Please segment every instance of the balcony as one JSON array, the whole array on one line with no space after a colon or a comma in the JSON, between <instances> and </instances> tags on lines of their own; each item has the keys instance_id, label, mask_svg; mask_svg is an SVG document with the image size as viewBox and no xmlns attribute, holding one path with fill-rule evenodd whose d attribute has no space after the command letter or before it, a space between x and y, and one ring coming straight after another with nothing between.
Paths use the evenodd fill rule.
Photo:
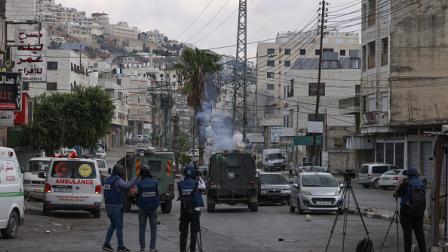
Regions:
<instances>
[{"instance_id":1,"label":"balcony","mask_svg":"<svg viewBox=\"0 0 448 252\"><path fill-rule=\"evenodd\" d=\"M388 113L389 112L384 112L374 111L372 112L367 112L363 114L362 115L362 125L365 126L386 126L389 124Z\"/></svg>"}]
</instances>

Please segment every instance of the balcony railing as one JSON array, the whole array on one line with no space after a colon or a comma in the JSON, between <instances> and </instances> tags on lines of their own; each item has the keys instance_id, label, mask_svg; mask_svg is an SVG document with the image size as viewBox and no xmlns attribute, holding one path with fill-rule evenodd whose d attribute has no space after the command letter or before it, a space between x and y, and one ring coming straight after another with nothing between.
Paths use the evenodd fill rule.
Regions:
<instances>
[{"instance_id":1,"label":"balcony railing","mask_svg":"<svg viewBox=\"0 0 448 252\"><path fill-rule=\"evenodd\" d=\"M363 114L362 115L362 124L366 126L374 126L372 125L379 126L386 126L389 124L388 119L388 112L372 111L374 112L367 112Z\"/></svg>"}]
</instances>

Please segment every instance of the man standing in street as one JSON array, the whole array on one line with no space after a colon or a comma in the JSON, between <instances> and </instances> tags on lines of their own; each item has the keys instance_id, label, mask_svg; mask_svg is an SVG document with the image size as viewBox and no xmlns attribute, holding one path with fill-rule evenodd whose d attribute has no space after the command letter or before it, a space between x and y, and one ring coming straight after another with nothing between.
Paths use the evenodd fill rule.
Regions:
<instances>
[{"instance_id":1,"label":"man standing in street","mask_svg":"<svg viewBox=\"0 0 448 252\"><path fill-rule=\"evenodd\" d=\"M403 229L404 245L404 252L411 252L412 246L412 232L413 230L417 241L420 252L426 252L426 246L423 225L424 214L426 207L426 185L418 177L418 170L414 168L410 168L403 173L408 176L406 177L394 193L394 197L401 197L400 208L400 221Z\"/></svg>"},{"instance_id":2,"label":"man standing in street","mask_svg":"<svg viewBox=\"0 0 448 252\"><path fill-rule=\"evenodd\" d=\"M117 252L126 252L131 251L124 246L123 237L123 220L124 214L123 201L125 189L128 189L134 185L137 181L137 177L130 181L126 183L123 179L125 176L125 170L123 166L116 164L113 168L112 174L105 180L104 185L104 195L106 211L110 221L110 225L107 232L105 241L103 245L103 251L113 251L112 246L111 248L110 243L113 233L116 232L118 246L117 248Z\"/></svg>"},{"instance_id":3,"label":"man standing in street","mask_svg":"<svg viewBox=\"0 0 448 252\"><path fill-rule=\"evenodd\" d=\"M178 190L180 197L181 201L181 205L180 228L180 252L186 252L187 245L188 229L191 225L190 244L190 252L195 252L196 250L197 235L200 227L200 208L204 206L204 205L201 193L199 190L204 189L199 187L199 183L196 177L196 169L192 166L187 166L184 170L184 179L178 183Z\"/></svg>"},{"instance_id":4,"label":"man standing in street","mask_svg":"<svg viewBox=\"0 0 448 252\"><path fill-rule=\"evenodd\" d=\"M294 176L293 177L294 166L293 162L290 162L289 165L288 169L289 171L289 178L293 178Z\"/></svg>"},{"instance_id":5,"label":"man standing in street","mask_svg":"<svg viewBox=\"0 0 448 252\"><path fill-rule=\"evenodd\" d=\"M146 225L148 218L151 232L150 248L150 252L156 252L157 222L157 210L160 205L160 199L159 192L158 188L159 182L151 177L150 167L147 165L143 165L141 169L141 180L137 184L137 202L139 218L139 235L140 251L143 252L145 251L145 239Z\"/></svg>"}]
</instances>

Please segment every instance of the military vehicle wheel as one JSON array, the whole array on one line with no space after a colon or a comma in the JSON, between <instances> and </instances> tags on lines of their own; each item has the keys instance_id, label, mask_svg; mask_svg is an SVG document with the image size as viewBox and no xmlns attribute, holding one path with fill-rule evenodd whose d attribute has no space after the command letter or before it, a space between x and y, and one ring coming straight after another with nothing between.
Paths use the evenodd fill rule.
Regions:
<instances>
[{"instance_id":1,"label":"military vehicle wheel","mask_svg":"<svg viewBox=\"0 0 448 252\"><path fill-rule=\"evenodd\" d=\"M249 208L251 212L257 212L258 210L258 202L249 202L248 204L248 208Z\"/></svg>"},{"instance_id":2,"label":"military vehicle wheel","mask_svg":"<svg viewBox=\"0 0 448 252\"><path fill-rule=\"evenodd\" d=\"M15 238L17 234L17 230L19 223L19 218L17 212L14 210L13 210L8 220L8 222L6 228L1 230L1 233L3 237L8 239Z\"/></svg>"},{"instance_id":3,"label":"military vehicle wheel","mask_svg":"<svg viewBox=\"0 0 448 252\"><path fill-rule=\"evenodd\" d=\"M167 214L171 212L172 206L172 200L168 200L170 201L167 201L161 204L161 209L162 213Z\"/></svg>"}]
</instances>

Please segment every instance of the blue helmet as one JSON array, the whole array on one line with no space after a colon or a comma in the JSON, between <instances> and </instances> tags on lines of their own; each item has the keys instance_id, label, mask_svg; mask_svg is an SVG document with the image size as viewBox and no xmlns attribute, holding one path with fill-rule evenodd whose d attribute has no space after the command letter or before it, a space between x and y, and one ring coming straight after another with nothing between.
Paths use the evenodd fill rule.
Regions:
<instances>
[{"instance_id":1,"label":"blue helmet","mask_svg":"<svg viewBox=\"0 0 448 252\"><path fill-rule=\"evenodd\" d=\"M194 167L195 166L189 165L185 167L183 173L185 177L195 178L196 176L196 171Z\"/></svg>"},{"instance_id":2,"label":"blue helmet","mask_svg":"<svg viewBox=\"0 0 448 252\"><path fill-rule=\"evenodd\" d=\"M409 168L403 173L409 177L414 176L419 176L419 173L417 169L415 168Z\"/></svg>"}]
</instances>

